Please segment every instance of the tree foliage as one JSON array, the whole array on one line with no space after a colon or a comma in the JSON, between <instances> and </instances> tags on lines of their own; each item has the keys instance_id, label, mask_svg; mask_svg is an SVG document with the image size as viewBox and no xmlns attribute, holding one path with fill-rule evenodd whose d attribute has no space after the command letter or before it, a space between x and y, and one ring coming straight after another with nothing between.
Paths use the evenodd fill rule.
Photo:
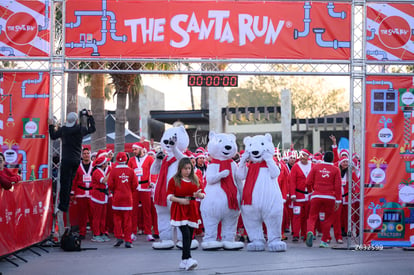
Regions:
<instances>
[{"instance_id":1,"label":"tree foliage","mask_svg":"<svg viewBox=\"0 0 414 275\"><path fill-rule=\"evenodd\" d=\"M241 87L229 90L229 107L266 106L280 106L281 102L281 90L287 88L291 90L293 117L300 118L315 118L342 112L349 110L349 102L345 98L345 89L330 89L324 79L320 77L298 76L256 76L243 83Z\"/></svg>"}]
</instances>

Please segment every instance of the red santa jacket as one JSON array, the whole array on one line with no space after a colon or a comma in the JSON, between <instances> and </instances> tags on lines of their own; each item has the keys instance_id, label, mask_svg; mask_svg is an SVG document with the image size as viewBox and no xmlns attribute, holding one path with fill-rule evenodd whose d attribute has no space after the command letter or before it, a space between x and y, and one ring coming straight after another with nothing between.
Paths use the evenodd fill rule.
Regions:
<instances>
[{"instance_id":1,"label":"red santa jacket","mask_svg":"<svg viewBox=\"0 0 414 275\"><path fill-rule=\"evenodd\" d=\"M7 190L12 188L13 184L19 182L21 179L22 178L18 175L13 173L10 169L4 167L2 171L0 171L0 181L1 187Z\"/></svg>"},{"instance_id":2,"label":"red santa jacket","mask_svg":"<svg viewBox=\"0 0 414 275\"><path fill-rule=\"evenodd\" d=\"M304 202L308 201L308 197L307 195L308 193L306 185L306 179L307 175L310 171L311 166L311 162L310 162L306 165L301 164L300 160L299 162L295 163L292 168L289 177L289 188L290 188L289 192L291 199L296 198L297 203L298 202Z\"/></svg>"},{"instance_id":3,"label":"red santa jacket","mask_svg":"<svg viewBox=\"0 0 414 275\"><path fill-rule=\"evenodd\" d=\"M347 171L343 177L341 177L342 201L343 204L349 204L350 199L349 196L348 177L348 173ZM355 171L352 171L352 192L360 193L360 184L359 182L360 180Z\"/></svg>"},{"instance_id":4,"label":"red santa jacket","mask_svg":"<svg viewBox=\"0 0 414 275\"><path fill-rule=\"evenodd\" d=\"M138 179L138 190L141 191L146 191L150 192L152 190L149 188L150 182L150 169L155 159L151 156L147 155L143 157L138 159L137 157L132 157L128 162L128 167L132 168L135 174Z\"/></svg>"},{"instance_id":5,"label":"red santa jacket","mask_svg":"<svg viewBox=\"0 0 414 275\"><path fill-rule=\"evenodd\" d=\"M204 189L206 185L205 180L204 181L205 177L204 178L203 174L201 170L196 168L197 167L194 167L194 171L196 176L198 177L200 186Z\"/></svg>"},{"instance_id":6,"label":"red santa jacket","mask_svg":"<svg viewBox=\"0 0 414 275\"><path fill-rule=\"evenodd\" d=\"M73 181L72 188L73 194L74 192L75 197L79 198L90 197L90 190L92 190L92 171L93 167L91 162L89 166L89 169L86 171L83 163L81 162L76 172L75 177Z\"/></svg>"},{"instance_id":7,"label":"red santa jacket","mask_svg":"<svg viewBox=\"0 0 414 275\"><path fill-rule=\"evenodd\" d=\"M288 193L289 183L289 170L286 164L282 161L278 162L277 163L277 164L280 170L280 173L278 177L278 181L281 192L282 193L283 201L286 202Z\"/></svg>"},{"instance_id":8,"label":"red santa jacket","mask_svg":"<svg viewBox=\"0 0 414 275\"><path fill-rule=\"evenodd\" d=\"M125 164L119 164L111 166L113 167L108 179L108 188L113 194L112 205L112 209L117 210L132 210L133 206L133 199L132 195L134 190L138 187L138 181L133 169L132 169Z\"/></svg>"},{"instance_id":9,"label":"red santa jacket","mask_svg":"<svg viewBox=\"0 0 414 275\"><path fill-rule=\"evenodd\" d=\"M337 202L341 202L341 178L339 168L335 166L331 163L322 162L314 165L311 170L306 180L306 184L308 189L311 194L311 199L316 198L332 199Z\"/></svg>"},{"instance_id":10,"label":"red santa jacket","mask_svg":"<svg viewBox=\"0 0 414 275\"><path fill-rule=\"evenodd\" d=\"M106 174L102 169L98 168L93 172L92 177L92 188L93 188L90 193L91 197L91 200L99 204L106 204L108 201L108 196L109 192L108 191L107 184L103 182L103 180L106 175Z\"/></svg>"}]
</instances>

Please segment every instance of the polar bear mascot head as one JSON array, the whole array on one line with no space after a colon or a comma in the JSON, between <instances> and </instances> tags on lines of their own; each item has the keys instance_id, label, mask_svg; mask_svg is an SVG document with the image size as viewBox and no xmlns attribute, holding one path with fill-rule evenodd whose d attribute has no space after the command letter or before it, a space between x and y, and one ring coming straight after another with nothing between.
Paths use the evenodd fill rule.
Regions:
<instances>
[{"instance_id":1,"label":"polar bear mascot head","mask_svg":"<svg viewBox=\"0 0 414 275\"><path fill-rule=\"evenodd\" d=\"M165 131L164 132L160 142L163 150L168 156L172 156L174 154L173 149L175 145L180 152L184 152L187 148L189 144L189 138L188 134L183 126L177 126L179 127L174 127L170 128Z\"/></svg>"},{"instance_id":2,"label":"polar bear mascot head","mask_svg":"<svg viewBox=\"0 0 414 275\"><path fill-rule=\"evenodd\" d=\"M266 157L273 156L274 152L275 152L275 148L273 144L271 135L268 133L264 134L266 135L258 135L251 137L249 136L245 137L243 141L245 145L245 151L246 153L247 151L249 160L255 163L260 162L266 159Z\"/></svg>"},{"instance_id":3,"label":"polar bear mascot head","mask_svg":"<svg viewBox=\"0 0 414 275\"><path fill-rule=\"evenodd\" d=\"M227 160L233 158L237 152L236 136L232 134L216 133L214 131L210 131L209 136L209 141L207 147L208 152L211 157L215 159L222 160Z\"/></svg>"}]
</instances>

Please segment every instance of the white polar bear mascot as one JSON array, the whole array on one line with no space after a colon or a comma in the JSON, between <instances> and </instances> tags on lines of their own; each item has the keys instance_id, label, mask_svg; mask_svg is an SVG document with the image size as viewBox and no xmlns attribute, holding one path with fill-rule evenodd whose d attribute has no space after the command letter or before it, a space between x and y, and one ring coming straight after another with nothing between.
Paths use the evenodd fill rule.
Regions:
<instances>
[{"instance_id":1,"label":"white polar bear mascot","mask_svg":"<svg viewBox=\"0 0 414 275\"><path fill-rule=\"evenodd\" d=\"M238 218L240 214L239 206L241 186L236 179L237 164L231 159L237 153L236 137L231 134L217 134L212 131L209 134L209 142L207 146L208 152L212 159L207 167L206 174L206 179L207 183L205 189L206 196L201 203L201 211L205 232L201 246L205 250L214 250L222 248L229 250L235 250L244 248L244 243L235 241ZM222 242L217 241L217 228L220 221L222 224Z\"/></svg>"},{"instance_id":2,"label":"white polar bear mascot","mask_svg":"<svg viewBox=\"0 0 414 275\"><path fill-rule=\"evenodd\" d=\"M170 213L171 201L167 200L167 190L169 180L176 174L178 166L179 160L186 156L183 153L187 148L189 144L189 137L183 125L178 127L173 127L165 131L160 141L162 149L162 151L158 152L155 160L150 169L151 174L158 174L158 178L154 196L154 203L156 208L158 219L158 225L160 236L160 242L153 243L152 247L155 249L170 249L174 247L173 234L172 228L170 222ZM193 239L191 247L193 249L198 247L198 242ZM182 238L181 233L177 232L177 237L180 241ZM178 241L177 246L182 246L182 242ZM165 151L166 156L163 155Z\"/></svg>"},{"instance_id":3,"label":"white polar bear mascot","mask_svg":"<svg viewBox=\"0 0 414 275\"><path fill-rule=\"evenodd\" d=\"M282 234L281 230L283 214L283 200L277 179L280 172L273 158L274 151L275 151L271 135L267 134L244 138L245 152L242 156L239 165L237 176L240 180L245 180L242 196L241 205L241 211L244 224L246 231L251 242L247 246L248 251L261 251L265 250L265 241L263 232L262 223L266 224L268 241L267 246L269 251L286 251L287 247L285 242L281 241ZM246 165L247 160L250 160L249 166Z\"/></svg>"}]
</instances>

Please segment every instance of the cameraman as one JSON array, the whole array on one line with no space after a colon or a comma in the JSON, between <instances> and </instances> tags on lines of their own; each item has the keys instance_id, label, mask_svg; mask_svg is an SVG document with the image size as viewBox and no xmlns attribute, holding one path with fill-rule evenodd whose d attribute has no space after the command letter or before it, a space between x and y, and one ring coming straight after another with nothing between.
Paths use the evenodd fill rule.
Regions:
<instances>
[{"instance_id":1,"label":"cameraman","mask_svg":"<svg viewBox=\"0 0 414 275\"><path fill-rule=\"evenodd\" d=\"M78 124L78 115L74 112L68 113L66 123L63 127L58 126L57 129L54 124L53 119L49 119L49 132L51 139L55 140L56 139L61 138L62 144L62 153L60 169L60 188L58 209L62 212L67 212L69 207L71 189L73 180L80 163L83 137L96 131L94 119L90 110L83 110L80 112L81 116L81 121L86 121L86 126L84 123Z\"/></svg>"}]
</instances>

